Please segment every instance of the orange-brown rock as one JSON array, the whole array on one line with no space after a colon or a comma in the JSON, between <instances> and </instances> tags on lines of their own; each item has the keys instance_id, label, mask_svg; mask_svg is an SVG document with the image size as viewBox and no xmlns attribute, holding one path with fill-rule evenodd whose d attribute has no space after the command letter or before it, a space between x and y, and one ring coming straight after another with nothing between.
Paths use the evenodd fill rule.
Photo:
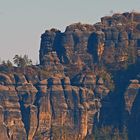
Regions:
<instances>
[{"instance_id":1,"label":"orange-brown rock","mask_svg":"<svg viewBox=\"0 0 140 140\"><path fill-rule=\"evenodd\" d=\"M0 65L0 140L53 140L87 140L102 139L110 135L112 140L116 135L117 139L126 139L126 135L128 134L130 140L139 140L140 138L139 132L140 126L140 93L140 82L140 57L139 53L140 49L140 14L135 12L131 13L118 13L105 17L101 18L101 21L93 25L77 23L67 26L65 31L63 32L56 29L46 30L41 36L41 41L39 54L40 64L24 67L10 67L5 64ZM124 134L124 128L126 129Z\"/></svg>"}]
</instances>

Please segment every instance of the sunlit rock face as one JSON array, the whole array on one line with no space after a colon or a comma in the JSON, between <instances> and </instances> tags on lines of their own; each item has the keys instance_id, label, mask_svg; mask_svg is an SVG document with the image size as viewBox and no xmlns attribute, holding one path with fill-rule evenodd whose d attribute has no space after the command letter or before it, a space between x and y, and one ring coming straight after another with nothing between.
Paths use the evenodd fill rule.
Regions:
<instances>
[{"instance_id":1,"label":"sunlit rock face","mask_svg":"<svg viewBox=\"0 0 140 140\"><path fill-rule=\"evenodd\" d=\"M84 139L88 134L92 134L92 131L94 123L94 118L100 109L100 103L99 96L95 95L94 91L95 87L99 88L98 85L99 84L103 85L103 81L97 82L95 76L92 76L95 78L92 83L90 78L84 81L83 86L72 85L69 77L64 76L63 78L57 77L53 77L37 82L36 86L28 82L26 78L23 74L18 75L19 79L23 79L25 80L20 80L20 84L18 84L17 77L14 80L14 75L10 74L5 74L1 73L1 83L4 83L0 87L1 104L0 109L1 113L0 120L1 128L3 128L2 133L3 139L13 139L11 138L17 139L21 138L30 140L35 139L40 139L38 138L44 139L52 137L54 139L58 138L68 137L69 133L72 135L69 139L73 138L78 139ZM91 89L87 87L89 82L92 85ZM97 92L96 94L103 94L103 91L100 91L100 93ZM98 83L96 87L96 82Z\"/></svg>"},{"instance_id":2,"label":"sunlit rock face","mask_svg":"<svg viewBox=\"0 0 140 140\"><path fill-rule=\"evenodd\" d=\"M97 138L97 133L100 140L103 136L104 132L108 133L112 136L118 136L117 133L119 133L120 139L127 139L121 137L122 133L128 136L130 140L139 140L140 119L139 106L140 102L139 99L140 83L139 85L140 75L140 13L131 13L115 14L111 16L101 18L101 22L97 23L93 25L77 23L67 26L65 31L63 32L56 29L46 30L41 36L41 40L39 54L40 64L29 66L23 68L19 67L10 67L0 64L0 136L2 140L69 140L92 140ZM101 135L101 138L97 132L98 129L106 128ZM126 128L125 133L121 132Z\"/></svg>"},{"instance_id":3,"label":"sunlit rock face","mask_svg":"<svg viewBox=\"0 0 140 140\"><path fill-rule=\"evenodd\" d=\"M2 134L5 139L13 139L17 140L21 137L25 140L26 140L27 137L25 129L24 124L22 121L22 117L20 107L19 100L16 89L15 88L13 85L15 82L12 75L8 75L1 73L0 74L0 80L3 85L0 85L0 96L1 114L1 129L3 128L2 132L5 134Z\"/></svg>"}]
</instances>

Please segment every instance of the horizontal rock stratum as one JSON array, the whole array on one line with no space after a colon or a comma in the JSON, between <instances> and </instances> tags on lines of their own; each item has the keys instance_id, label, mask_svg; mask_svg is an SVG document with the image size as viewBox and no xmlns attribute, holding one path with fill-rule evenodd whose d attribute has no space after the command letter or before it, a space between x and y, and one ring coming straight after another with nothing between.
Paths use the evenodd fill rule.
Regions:
<instances>
[{"instance_id":1,"label":"horizontal rock stratum","mask_svg":"<svg viewBox=\"0 0 140 140\"><path fill-rule=\"evenodd\" d=\"M40 63L39 65L35 65L23 67L9 67L5 65L0 65L0 140L83 140L110 140L114 139L119 140L140 140L140 135L139 131L140 127L140 86L139 82L140 78L140 13L131 12L133 13L112 14L114 15L101 18L101 21L93 25L77 23L67 26L65 32L56 29L46 30L41 36L41 40L39 53Z\"/></svg>"}]
</instances>

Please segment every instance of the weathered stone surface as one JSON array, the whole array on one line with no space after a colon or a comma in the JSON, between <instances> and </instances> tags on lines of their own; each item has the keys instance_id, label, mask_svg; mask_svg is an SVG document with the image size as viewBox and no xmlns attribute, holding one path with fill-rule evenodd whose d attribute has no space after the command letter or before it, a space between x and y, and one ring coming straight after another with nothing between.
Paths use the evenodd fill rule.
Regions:
<instances>
[{"instance_id":1,"label":"weathered stone surface","mask_svg":"<svg viewBox=\"0 0 140 140\"><path fill-rule=\"evenodd\" d=\"M4 74L0 74L1 79L0 77L2 83L4 83L4 87L2 84L1 87L2 87L0 91L0 105L2 106L3 110L3 115L4 121L3 119L3 124L6 124L1 126L2 128L3 126L3 131L7 131L7 135L5 135L5 138L6 140L8 135L9 139L13 139L17 140L22 137L23 140L26 140L27 136L25 130L24 125L22 121L22 118L20 109L20 105L18 101L19 101L17 94L17 93L14 86L13 85L12 81L9 79L11 79L8 75Z\"/></svg>"},{"instance_id":2,"label":"weathered stone surface","mask_svg":"<svg viewBox=\"0 0 140 140\"><path fill-rule=\"evenodd\" d=\"M3 115L4 111L3 113L3 108L4 107L0 106L0 131L1 135L0 136L2 140L9 140L8 136L7 135L7 128L4 122L4 113Z\"/></svg>"},{"instance_id":3,"label":"weathered stone surface","mask_svg":"<svg viewBox=\"0 0 140 140\"><path fill-rule=\"evenodd\" d=\"M139 56L140 44L140 26L139 28L140 14L133 12L131 13L115 14L111 16L101 18L101 22L92 25L77 23L67 26L65 31L61 32L56 29L47 30L41 35L40 54L40 65L24 67L25 68L15 67L9 68L6 66L0 66L0 123L1 139L4 140L51 140L72 140L70 139L78 140L93 139L95 127L96 128L109 126L112 130L111 134L115 135L115 131L116 127L121 133L124 125L130 134L130 140L140 139L139 133L138 133L140 121L139 106L139 94L140 88L139 79L137 76L140 72ZM134 129L133 122L138 130Z\"/></svg>"},{"instance_id":4,"label":"weathered stone surface","mask_svg":"<svg viewBox=\"0 0 140 140\"><path fill-rule=\"evenodd\" d=\"M72 80L72 84L78 86L86 87L90 89L94 89L96 84L96 76L93 72L89 71L88 71L78 74L75 76L74 77Z\"/></svg>"},{"instance_id":5,"label":"weathered stone surface","mask_svg":"<svg viewBox=\"0 0 140 140\"><path fill-rule=\"evenodd\" d=\"M57 32L60 32L58 30L54 29L50 30L46 30L44 34L41 35L41 43L40 47L41 45L40 50L40 63L43 64L44 62L44 58L43 57L48 53L54 51L54 43L53 45L54 39L55 37Z\"/></svg>"},{"instance_id":6,"label":"weathered stone surface","mask_svg":"<svg viewBox=\"0 0 140 140\"><path fill-rule=\"evenodd\" d=\"M23 103L26 107L29 106L29 105L34 103L35 102L35 98L37 91L37 89L30 83L26 83L21 86L16 87L16 91L17 90L20 101L23 102Z\"/></svg>"},{"instance_id":7,"label":"weathered stone surface","mask_svg":"<svg viewBox=\"0 0 140 140\"><path fill-rule=\"evenodd\" d=\"M32 140L35 135L37 129L38 123L38 116L37 118L38 111L36 106L32 105L30 105L29 108L29 124L30 122L29 126L29 130L27 131L28 139L28 140Z\"/></svg>"},{"instance_id":8,"label":"weathered stone surface","mask_svg":"<svg viewBox=\"0 0 140 140\"><path fill-rule=\"evenodd\" d=\"M132 108L137 95L139 94L140 85L138 80L134 79L136 80L132 80L129 82L131 82L127 89L126 93L125 91L125 97L124 95L125 99L125 105L126 109L129 113L130 114L131 114Z\"/></svg>"}]
</instances>

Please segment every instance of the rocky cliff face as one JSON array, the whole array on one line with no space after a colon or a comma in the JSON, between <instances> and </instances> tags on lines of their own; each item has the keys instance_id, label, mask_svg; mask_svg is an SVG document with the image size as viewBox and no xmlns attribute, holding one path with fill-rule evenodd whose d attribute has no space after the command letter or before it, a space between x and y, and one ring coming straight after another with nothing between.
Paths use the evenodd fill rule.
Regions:
<instances>
[{"instance_id":1,"label":"rocky cliff face","mask_svg":"<svg viewBox=\"0 0 140 140\"><path fill-rule=\"evenodd\" d=\"M140 13L124 13L122 14L115 14L110 17L105 17L101 18L101 22L91 25L78 23L67 26L65 32L62 32L56 29L47 30L41 35L40 54L40 65L36 66L30 66L22 68L18 67L9 68L6 66L0 65L0 120L1 140L7 140L72 140L70 139L79 140L89 140L106 138L108 133L108 139L116 138L117 139L127 139L126 135L132 140L140 139L139 132L139 123L140 119L139 108L140 101L139 95L140 53L139 55L140 47ZM97 131L99 129L102 134Z\"/></svg>"}]
</instances>

